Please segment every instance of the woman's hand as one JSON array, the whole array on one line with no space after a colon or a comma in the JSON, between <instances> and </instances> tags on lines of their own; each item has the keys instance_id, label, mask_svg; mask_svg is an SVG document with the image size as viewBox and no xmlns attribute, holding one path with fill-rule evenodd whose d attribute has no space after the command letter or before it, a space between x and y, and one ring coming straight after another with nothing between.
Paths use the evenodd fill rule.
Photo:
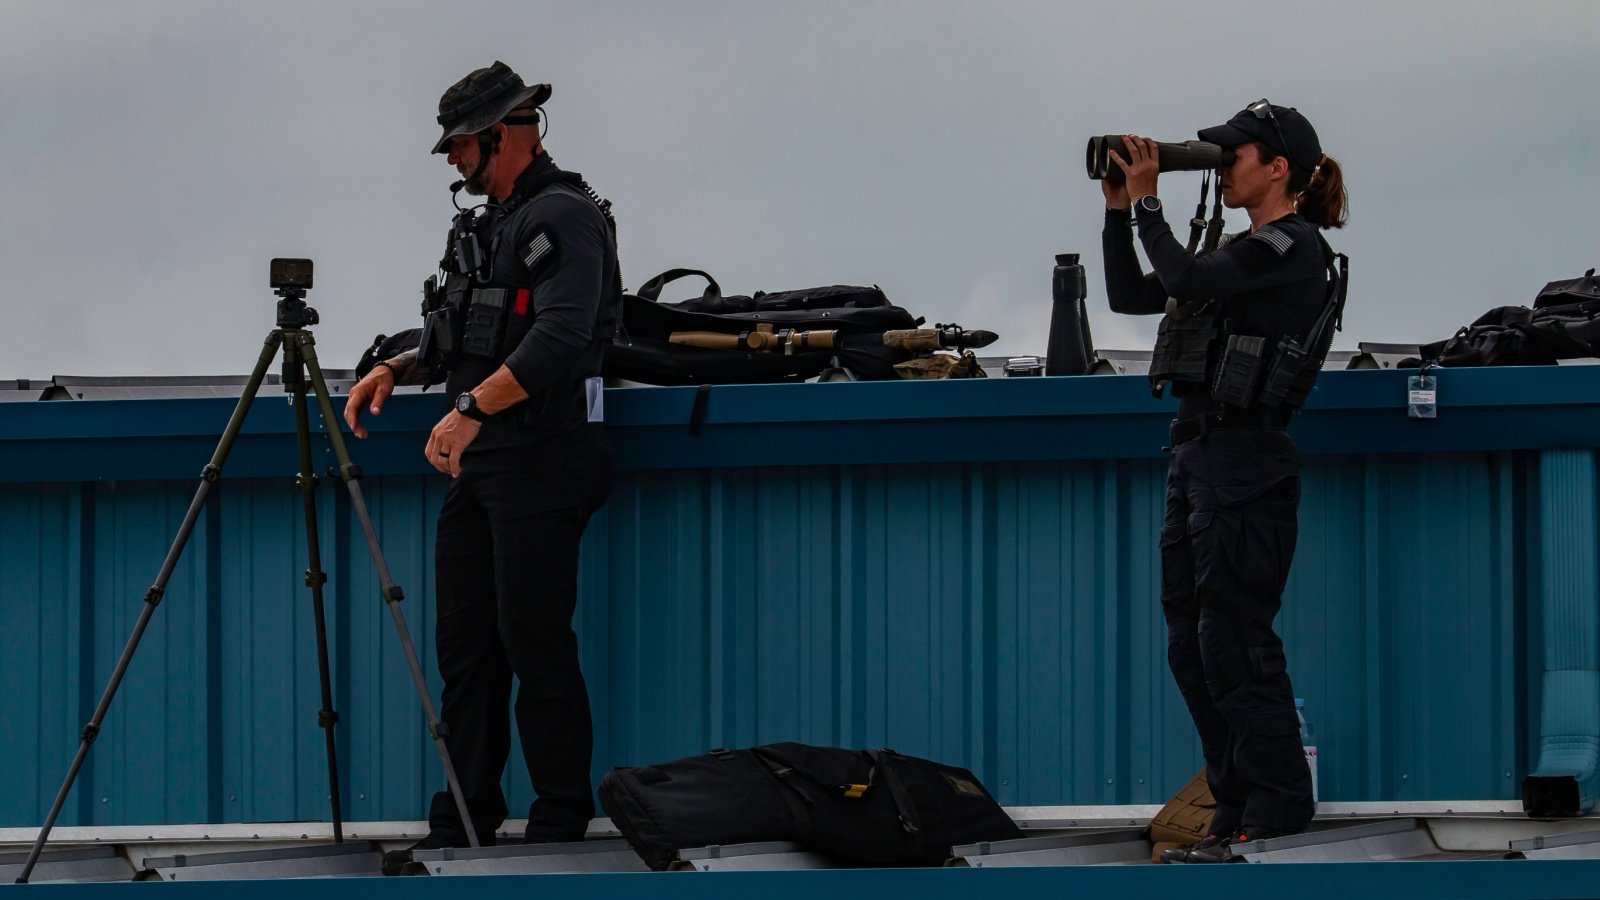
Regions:
<instances>
[{"instance_id":1,"label":"woman's hand","mask_svg":"<svg viewBox=\"0 0 1600 900\"><path fill-rule=\"evenodd\" d=\"M1131 208L1131 199L1125 181L1114 181L1108 178L1102 178L1100 182L1108 209L1127 210Z\"/></svg>"},{"instance_id":2,"label":"woman's hand","mask_svg":"<svg viewBox=\"0 0 1600 900\"><path fill-rule=\"evenodd\" d=\"M1155 140L1134 135L1124 135L1124 142L1129 152L1129 159L1125 160L1114 150L1110 151L1110 159L1121 168L1124 174L1125 191L1130 198L1138 198L1148 195L1156 195L1159 170L1159 150Z\"/></svg>"}]
</instances>

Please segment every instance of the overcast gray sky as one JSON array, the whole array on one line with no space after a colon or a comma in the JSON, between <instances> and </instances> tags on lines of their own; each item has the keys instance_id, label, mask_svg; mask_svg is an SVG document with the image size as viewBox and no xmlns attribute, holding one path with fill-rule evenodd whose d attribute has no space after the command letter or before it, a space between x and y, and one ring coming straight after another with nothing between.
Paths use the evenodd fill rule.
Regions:
<instances>
[{"instance_id":1,"label":"overcast gray sky","mask_svg":"<svg viewBox=\"0 0 1600 900\"><path fill-rule=\"evenodd\" d=\"M673 266L710 269L731 294L833 283L875 283L915 314L1001 333L992 353L1044 353L1054 253L1080 251L1090 267L1090 317L1100 347L1147 348L1156 322L1108 312L1099 261L1100 191L1082 172L1083 145L1091 134L1131 131L1182 141L1261 96L1304 111L1347 173L1351 225L1328 236L1353 259L1347 328L1335 343L1439 340L1492 306L1529 303L1540 286L1600 264L1600 2L855 2L236 2L5 0L0 8L0 195L3 199L0 376L247 373L275 319L266 266L274 255L315 258L318 351L326 367L350 367L373 335L415 325L421 283L442 252L454 171L430 154L438 94L469 70L502 58L527 79L554 83L547 148L615 203L628 286ZM1191 172L1162 178L1169 207L1191 209L1200 179Z\"/></svg>"}]
</instances>

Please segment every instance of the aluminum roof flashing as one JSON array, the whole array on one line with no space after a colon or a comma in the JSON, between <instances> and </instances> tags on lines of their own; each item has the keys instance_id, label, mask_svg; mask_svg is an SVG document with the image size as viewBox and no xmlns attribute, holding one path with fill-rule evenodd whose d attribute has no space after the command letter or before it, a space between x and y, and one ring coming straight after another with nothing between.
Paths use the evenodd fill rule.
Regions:
<instances>
[{"instance_id":1,"label":"aluminum roof flashing","mask_svg":"<svg viewBox=\"0 0 1600 900\"><path fill-rule=\"evenodd\" d=\"M1292 895L1303 900L1344 897L1357 888L1371 898L1413 896L1421 884L1427 896L1492 897L1578 897L1579 873L1600 874L1600 817L1551 822L1509 817L1491 803L1454 801L1459 814L1364 818L1350 823L1324 809L1307 834L1239 844L1236 853L1244 862L1294 871L1288 878L1304 878ZM894 895L917 884L916 896L956 896L949 890L998 890L1005 880L973 883L955 869L1024 869L1034 874L1023 882L1057 892L1071 888L1075 896L1110 896L1083 889L1091 883L1112 884L1089 873L1105 869L1124 871L1116 896L1139 896L1140 887L1167 883L1166 878L1209 879L1189 867L1152 865L1153 847L1138 826L1044 829L1025 838L953 847L942 875L924 869L857 870L797 845L782 842L684 848L670 872L743 873L751 879L741 885L766 897L797 896L822 885L798 873L849 872L825 883L831 897L873 896L886 877L894 879ZM385 897L437 890L410 879L375 879L382 852L409 842L371 838L331 844L322 825L321 840L254 848L239 840L173 842L184 832L208 826L154 828L160 841L51 848L42 858L33 881L65 884L116 881L229 882L228 895L250 897L253 884L271 885L285 878L301 879L296 895L324 896L309 880L341 879L341 898ZM623 840L606 836L608 823L597 822L590 840L579 844L503 845L478 849L417 851L412 875L471 877L474 894L513 884L542 897L579 896L584 889L606 892L626 883L631 897L726 896L722 880L683 882L649 871ZM1031 809L1034 820L1116 822L1142 818L1145 807ZM1425 861L1521 863L1521 868L1453 866L1419 881L1410 868L1373 872L1391 862ZM414 832L426 823L351 823L351 831L369 835L399 826ZM0 877L13 877L21 855L0 849ZM1274 878L1257 873L1238 884L1258 888ZM1139 875L1154 870L1190 872L1186 875ZM1457 876L1457 868L1467 868L1478 881ZM617 875L639 876L619 883Z\"/></svg>"}]
</instances>

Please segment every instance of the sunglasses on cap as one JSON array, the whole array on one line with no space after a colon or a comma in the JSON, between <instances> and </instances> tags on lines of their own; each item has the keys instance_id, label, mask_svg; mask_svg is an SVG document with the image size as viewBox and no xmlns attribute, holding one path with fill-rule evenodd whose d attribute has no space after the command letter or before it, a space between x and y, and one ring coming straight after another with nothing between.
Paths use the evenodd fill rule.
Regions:
<instances>
[{"instance_id":1,"label":"sunglasses on cap","mask_svg":"<svg viewBox=\"0 0 1600 900\"><path fill-rule=\"evenodd\" d=\"M1259 120L1266 120L1270 121L1280 141L1286 157L1292 157L1292 150L1282 131L1269 100L1264 98L1247 106L1246 111L1252 114Z\"/></svg>"}]
</instances>

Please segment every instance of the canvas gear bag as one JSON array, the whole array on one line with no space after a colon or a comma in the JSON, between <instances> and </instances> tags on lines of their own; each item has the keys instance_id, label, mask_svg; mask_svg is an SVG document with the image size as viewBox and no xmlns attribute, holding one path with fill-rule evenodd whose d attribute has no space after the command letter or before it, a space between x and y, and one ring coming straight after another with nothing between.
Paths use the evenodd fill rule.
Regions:
<instances>
[{"instance_id":1,"label":"canvas gear bag","mask_svg":"<svg viewBox=\"0 0 1600 900\"><path fill-rule=\"evenodd\" d=\"M722 750L657 765L614 769L601 780L598 792L602 808L648 866L657 870L670 868L680 850L702 846L787 840L850 864L877 866L942 865L956 844L1021 838L1021 831L970 771L885 750L856 750L781 743L740 750Z\"/></svg>"},{"instance_id":2,"label":"canvas gear bag","mask_svg":"<svg viewBox=\"0 0 1600 900\"><path fill-rule=\"evenodd\" d=\"M1533 305L1533 309L1584 303L1600 305L1600 278L1596 278L1596 268L1590 268L1582 278L1550 282L1536 295Z\"/></svg>"},{"instance_id":3,"label":"canvas gear bag","mask_svg":"<svg viewBox=\"0 0 1600 900\"><path fill-rule=\"evenodd\" d=\"M1203 768L1174 795L1153 818L1148 827L1148 835L1153 844L1151 862L1158 862L1165 850L1192 845L1206 837L1215 809L1215 801L1210 792L1205 769Z\"/></svg>"},{"instance_id":4,"label":"canvas gear bag","mask_svg":"<svg viewBox=\"0 0 1600 900\"><path fill-rule=\"evenodd\" d=\"M882 332L916 328L924 321L890 302L879 288L841 285L750 295L724 295L714 278L701 270L671 269L645 282L635 294L624 294L621 319L616 339L607 349L603 369L604 376L657 385L798 382L817 376L836 361L862 380L894 379L893 365L913 358L911 350L882 346ZM660 293L667 284L685 277L702 277L707 284L702 296L676 303L660 302ZM843 346L816 349L788 336L814 332L837 331ZM673 334L729 335L729 347L699 346L671 341ZM779 343L777 349L753 350L750 345ZM771 340L754 340L765 333Z\"/></svg>"},{"instance_id":5,"label":"canvas gear bag","mask_svg":"<svg viewBox=\"0 0 1600 900\"><path fill-rule=\"evenodd\" d=\"M1419 358L1400 361L1399 367L1415 367L1424 364L1452 367L1555 364L1556 360L1600 356L1600 280L1592 268L1581 278L1548 283L1535 297L1532 307L1510 306L1492 309L1446 340L1420 346Z\"/></svg>"},{"instance_id":6,"label":"canvas gear bag","mask_svg":"<svg viewBox=\"0 0 1600 900\"><path fill-rule=\"evenodd\" d=\"M986 378L987 374L970 349L959 355L937 353L896 364L894 370L900 378L908 380L950 379L969 378Z\"/></svg>"},{"instance_id":7,"label":"canvas gear bag","mask_svg":"<svg viewBox=\"0 0 1600 900\"><path fill-rule=\"evenodd\" d=\"M1401 366L1410 367L1425 362L1449 368L1509 365L1551 365L1558 360L1600 356L1600 300L1532 308L1524 307L1501 307L1489 311L1445 341L1424 345L1420 349L1420 360L1402 360Z\"/></svg>"}]
</instances>

